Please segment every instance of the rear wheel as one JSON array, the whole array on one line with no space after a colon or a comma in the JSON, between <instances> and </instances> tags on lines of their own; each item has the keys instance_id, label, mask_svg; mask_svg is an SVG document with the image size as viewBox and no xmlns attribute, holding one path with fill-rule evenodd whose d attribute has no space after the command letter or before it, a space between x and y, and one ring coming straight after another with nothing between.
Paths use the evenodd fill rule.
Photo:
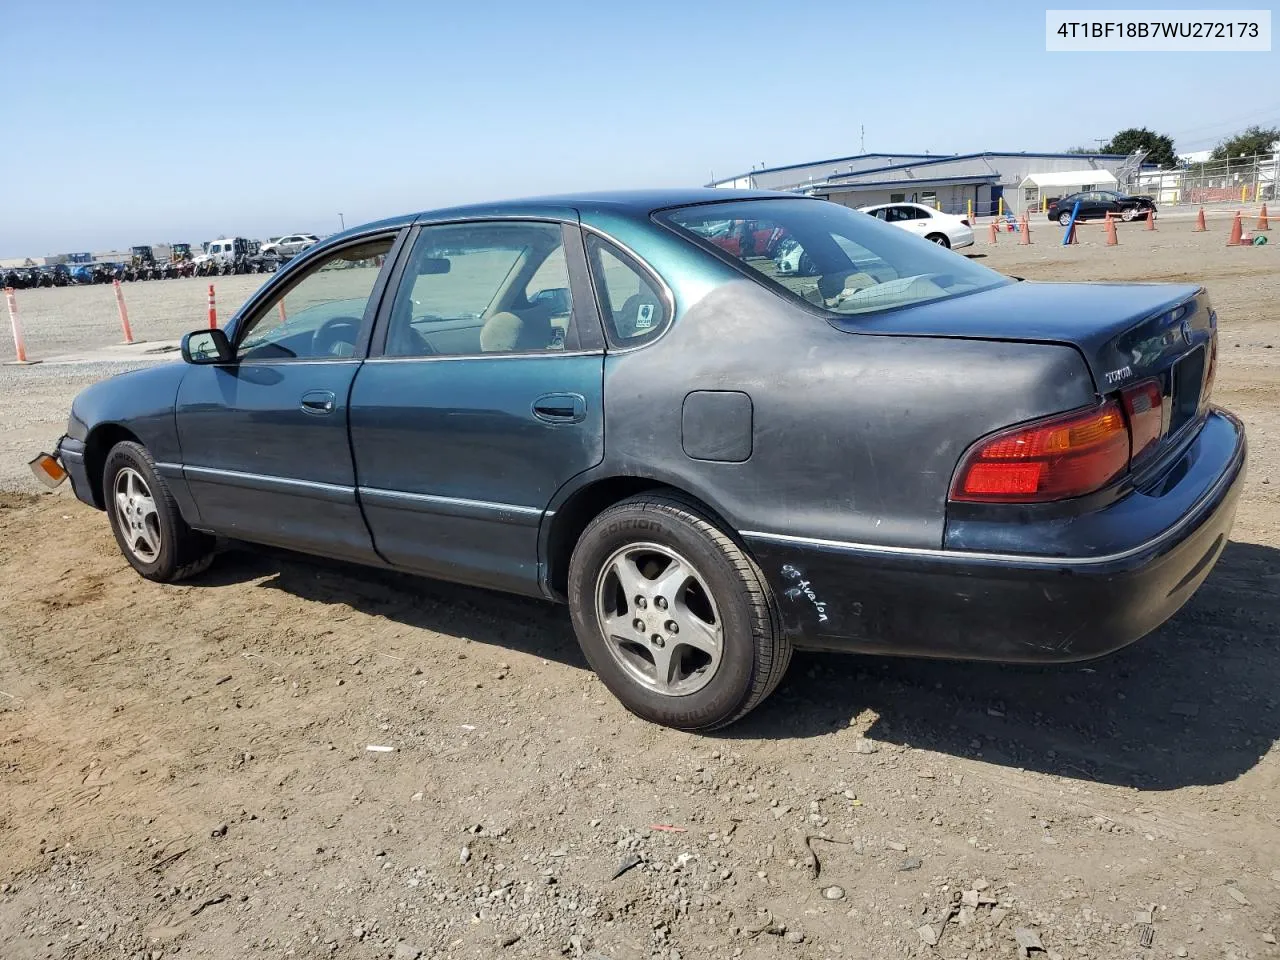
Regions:
<instances>
[{"instance_id":1,"label":"rear wheel","mask_svg":"<svg viewBox=\"0 0 1280 960\"><path fill-rule=\"evenodd\" d=\"M1071 214L1065 211L1060 213L1057 218L1060 225L1064 226L1064 227L1069 225L1071 221Z\"/></svg>"},{"instance_id":2,"label":"rear wheel","mask_svg":"<svg viewBox=\"0 0 1280 960\"><path fill-rule=\"evenodd\" d=\"M949 239L946 235L939 233L934 233L926 236L926 239L945 248L950 248L951 245Z\"/></svg>"},{"instance_id":3,"label":"rear wheel","mask_svg":"<svg viewBox=\"0 0 1280 960\"><path fill-rule=\"evenodd\" d=\"M1121 214L1122 221L1131 222L1138 216L1139 211L1135 207L1130 207L1123 210Z\"/></svg>"},{"instance_id":4,"label":"rear wheel","mask_svg":"<svg viewBox=\"0 0 1280 960\"><path fill-rule=\"evenodd\" d=\"M685 730L709 730L731 723L761 703L780 681L790 660L791 646L779 626L773 600L763 576L752 559L696 505L678 496L640 495L605 510L583 531L571 559L568 592L575 633L592 668L623 705L645 720Z\"/></svg>"},{"instance_id":5,"label":"rear wheel","mask_svg":"<svg viewBox=\"0 0 1280 960\"><path fill-rule=\"evenodd\" d=\"M156 470L154 462L145 447L135 442L126 441L114 445L106 459L103 476L103 490L106 511L120 551L139 574L148 579L160 582L173 582L203 572L213 560L215 543L212 537L191 529L182 517L166 483Z\"/></svg>"}]
</instances>

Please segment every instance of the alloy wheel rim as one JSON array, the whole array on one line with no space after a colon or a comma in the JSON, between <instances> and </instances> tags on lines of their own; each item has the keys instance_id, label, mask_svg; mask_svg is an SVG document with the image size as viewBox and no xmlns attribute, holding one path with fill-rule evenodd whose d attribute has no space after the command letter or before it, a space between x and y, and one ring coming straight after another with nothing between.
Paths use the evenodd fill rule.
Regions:
<instances>
[{"instance_id":1,"label":"alloy wheel rim","mask_svg":"<svg viewBox=\"0 0 1280 960\"><path fill-rule=\"evenodd\" d=\"M723 626L716 604L703 576L684 556L666 546L649 542L631 544L614 552L602 566L596 589L597 620L607 649L628 677L650 691L673 697L686 696L701 690L714 678L723 658Z\"/></svg>"},{"instance_id":2,"label":"alloy wheel rim","mask_svg":"<svg viewBox=\"0 0 1280 960\"><path fill-rule=\"evenodd\" d=\"M146 482L139 472L129 466L117 472L114 484L114 498L117 521L124 541L131 554L144 563L154 562L161 551L162 539L158 512L151 492Z\"/></svg>"}]
</instances>

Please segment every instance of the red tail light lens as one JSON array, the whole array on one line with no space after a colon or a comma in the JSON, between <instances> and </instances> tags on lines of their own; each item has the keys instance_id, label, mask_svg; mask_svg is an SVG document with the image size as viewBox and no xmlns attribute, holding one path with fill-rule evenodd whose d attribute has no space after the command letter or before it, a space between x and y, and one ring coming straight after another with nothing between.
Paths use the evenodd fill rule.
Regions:
<instances>
[{"instance_id":1,"label":"red tail light lens","mask_svg":"<svg viewBox=\"0 0 1280 960\"><path fill-rule=\"evenodd\" d=\"M999 503L1044 502L1080 496L1104 487L1127 469L1130 458L1130 436L1119 403L1109 400L1098 407L1086 411L1057 416L1003 431L975 445L962 461L951 489L952 501Z\"/></svg>"},{"instance_id":2,"label":"red tail light lens","mask_svg":"<svg viewBox=\"0 0 1280 960\"><path fill-rule=\"evenodd\" d=\"M1122 400L1129 419L1132 442L1132 459L1136 460L1159 442L1164 430L1161 386L1159 380L1148 380L1122 391Z\"/></svg>"}]
</instances>

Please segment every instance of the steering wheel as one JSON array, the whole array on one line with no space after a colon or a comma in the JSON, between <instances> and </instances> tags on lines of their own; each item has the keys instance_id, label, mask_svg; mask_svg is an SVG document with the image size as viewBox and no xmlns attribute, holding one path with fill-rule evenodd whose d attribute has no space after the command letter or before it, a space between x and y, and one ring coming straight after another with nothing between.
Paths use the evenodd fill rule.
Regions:
<instances>
[{"instance_id":1,"label":"steering wheel","mask_svg":"<svg viewBox=\"0 0 1280 960\"><path fill-rule=\"evenodd\" d=\"M348 316L337 316L326 321L313 335L312 356L349 356L353 355L361 323L360 319ZM342 350L343 346L350 349Z\"/></svg>"}]
</instances>

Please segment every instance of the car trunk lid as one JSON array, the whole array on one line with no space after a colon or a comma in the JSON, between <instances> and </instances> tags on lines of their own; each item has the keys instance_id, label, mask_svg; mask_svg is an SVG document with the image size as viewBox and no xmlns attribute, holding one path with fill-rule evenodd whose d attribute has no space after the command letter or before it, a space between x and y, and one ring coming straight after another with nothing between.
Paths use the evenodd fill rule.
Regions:
<instances>
[{"instance_id":1,"label":"car trunk lid","mask_svg":"<svg viewBox=\"0 0 1280 960\"><path fill-rule=\"evenodd\" d=\"M1167 437L1174 434L1206 406L1208 382L1216 348L1216 316L1202 286L1177 284L1041 283L1023 281L977 293L876 314L864 314L831 320L835 327L851 333L1053 343L1073 346L1083 355L1100 395L1112 393L1149 379L1158 379L1167 412Z\"/></svg>"}]
</instances>

